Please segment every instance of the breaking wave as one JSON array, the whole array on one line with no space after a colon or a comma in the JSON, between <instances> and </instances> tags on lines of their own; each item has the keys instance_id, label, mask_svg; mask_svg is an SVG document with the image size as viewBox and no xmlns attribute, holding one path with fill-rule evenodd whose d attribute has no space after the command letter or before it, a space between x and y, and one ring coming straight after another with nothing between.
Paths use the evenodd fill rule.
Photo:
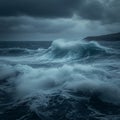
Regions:
<instances>
[{"instance_id":1,"label":"breaking wave","mask_svg":"<svg viewBox=\"0 0 120 120\"><path fill-rule=\"evenodd\" d=\"M48 49L40 49L40 48L35 50L29 49L13 48L5 50L7 49L2 49L1 55L3 54L4 56L8 55L9 56L13 55L14 56L22 56L21 58L17 59L13 61L13 57L12 56L11 62L18 62L23 63L27 61L28 63L32 63L49 62L67 62L75 60L81 60L79 61L86 59L93 58L95 59L99 57L100 58L107 56L110 56L114 54L116 54L118 53L110 48L109 48L102 46L96 42L75 41L71 41L69 42L65 40L55 40ZM5 60L9 59L10 62L10 58L7 57ZM34 61L33 59L34 56Z\"/></svg>"},{"instance_id":2,"label":"breaking wave","mask_svg":"<svg viewBox=\"0 0 120 120\"><path fill-rule=\"evenodd\" d=\"M43 49L33 50L34 53L21 56L11 57L1 57L0 60L3 64L0 64L0 72L1 70L0 79L0 97L0 116L6 120L10 119L27 120L39 120L37 119L46 120L75 120L82 119L80 120L93 119L97 120L106 119L114 119L112 120L120 119L120 82L120 71L119 53L114 49L107 47L101 45L96 42L70 41L71 42L60 40L58 41L54 41L48 49ZM5 60L16 63L14 64L10 64ZM35 63L37 67L30 64ZM81 59L84 61L79 61ZM75 61L77 60L80 62ZM71 61L73 62L66 62Z\"/></svg>"},{"instance_id":3,"label":"breaking wave","mask_svg":"<svg viewBox=\"0 0 120 120\"><path fill-rule=\"evenodd\" d=\"M100 54L104 54L108 52L107 48L104 47L99 45L97 42L89 42L89 43L81 41L82 42L78 41L73 41L69 42L65 41L54 41L49 49L48 48L49 52L48 51L49 55L51 53L54 58L70 57L73 58L81 58L89 56L99 55Z\"/></svg>"}]
</instances>

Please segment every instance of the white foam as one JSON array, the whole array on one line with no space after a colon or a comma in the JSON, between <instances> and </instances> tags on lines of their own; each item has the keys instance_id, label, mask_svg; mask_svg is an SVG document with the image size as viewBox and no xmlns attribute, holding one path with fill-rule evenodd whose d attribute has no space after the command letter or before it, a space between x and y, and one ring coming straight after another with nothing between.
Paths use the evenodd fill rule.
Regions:
<instances>
[{"instance_id":1,"label":"white foam","mask_svg":"<svg viewBox=\"0 0 120 120\"><path fill-rule=\"evenodd\" d=\"M77 59L84 59L84 57L89 57L93 55L97 55L101 53L102 54L111 52L109 48L101 46L101 45L96 42L88 42L80 40L73 41L61 40L56 40L52 42L51 46L47 49L43 49L33 50L26 49L24 50L30 53L28 55L18 56L6 56L0 57L1 62L2 61L5 61L16 64L36 64L42 62L66 62L71 61ZM21 48L16 48L19 49Z\"/></svg>"},{"instance_id":2,"label":"white foam","mask_svg":"<svg viewBox=\"0 0 120 120\"><path fill-rule=\"evenodd\" d=\"M11 76L11 78L7 78L10 79L12 79L14 81L16 89L16 94L18 98L23 98L29 96L33 97L32 96L36 95L36 93L38 93L42 95L46 95L48 94L52 96L53 93L57 93L59 91L63 91L64 94L67 91L65 90L69 90L72 92L79 92L87 93L91 95L95 93L97 93L99 98L104 101L111 102L116 104L120 104L120 99L119 95L120 93L120 89L114 81L110 80L108 81L106 74L107 72L101 68L97 68L93 65L85 65L75 64L73 65L66 65L56 68L33 68L27 65L17 65L12 67L12 66L3 65L1 68L3 74L1 74L0 79L2 79L6 76ZM12 75L17 71L20 73L19 75L15 77L16 76L12 77Z\"/></svg>"},{"instance_id":3,"label":"white foam","mask_svg":"<svg viewBox=\"0 0 120 120\"><path fill-rule=\"evenodd\" d=\"M85 94L89 94L89 98L90 97L95 94L102 100L108 102L115 104L120 104L120 96L119 98L120 90L120 81L114 77L107 67L109 64L112 65L111 62L117 65L120 65L116 61L112 60L107 60L94 62L91 64L89 63L81 64L74 61L71 65L63 62L65 62L78 58L77 60L81 59L83 59L79 57L84 51L88 52L87 55L90 55L89 50L93 49L93 51L97 49L99 51L106 52L108 49L102 46L95 42L85 43L87 42L77 41L72 41L68 43L68 42L63 40L61 41L54 41L51 46L51 47L46 50L37 50L37 53L27 56L1 57L0 59L4 64L0 64L0 80L6 79L8 81L12 81L10 84L15 87L15 95L17 99L20 99L24 101L26 98L32 101L31 109L35 109L39 105L44 103L45 106L47 102L48 102L50 97L57 93L61 92L62 95L67 96L65 97L70 96L72 92L82 92L85 96ZM55 62L58 63L63 63L59 66L57 63L58 66L50 66L46 67L43 65L45 67L40 67L34 68L29 65L29 64L33 63L34 64L40 64L47 63L47 65ZM13 65L15 66L6 64L8 62L15 64ZM114 73L116 72L118 75L119 73L117 69ZM35 97L36 99L34 100L31 98ZM18 73L20 74L15 74Z\"/></svg>"}]
</instances>

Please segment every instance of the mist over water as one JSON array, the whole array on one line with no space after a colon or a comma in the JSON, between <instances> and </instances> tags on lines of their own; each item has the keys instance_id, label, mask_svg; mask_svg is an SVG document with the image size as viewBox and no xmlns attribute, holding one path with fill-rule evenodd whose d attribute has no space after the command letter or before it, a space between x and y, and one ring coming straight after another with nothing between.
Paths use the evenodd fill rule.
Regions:
<instances>
[{"instance_id":1,"label":"mist over water","mask_svg":"<svg viewBox=\"0 0 120 120\"><path fill-rule=\"evenodd\" d=\"M82 40L73 41L59 40L54 40L51 44L39 42L33 44L29 42L24 44L15 42L13 45L9 46L7 44L3 46L1 44L0 53L0 120L57 120L55 119L62 120L119 120L120 118L120 54L120 42L100 42L100 43L92 41L90 42ZM39 46L40 43L43 47Z\"/></svg>"}]
</instances>

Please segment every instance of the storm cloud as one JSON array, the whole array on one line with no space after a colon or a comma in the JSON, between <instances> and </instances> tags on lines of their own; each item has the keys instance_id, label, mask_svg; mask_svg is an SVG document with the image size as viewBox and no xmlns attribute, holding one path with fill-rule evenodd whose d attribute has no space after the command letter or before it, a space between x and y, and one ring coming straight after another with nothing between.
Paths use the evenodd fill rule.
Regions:
<instances>
[{"instance_id":1,"label":"storm cloud","mask_svg":"<svg viewBox=\"0 0 120 120\"><path fill-rule=\"evenodd\" d=\"M120 13L119 15L120 7L120 1L118 0L15 0L9 1L11 0L0 0L0 37L5 36L11 34L35 34L44 35L42 34L49 36L49 35L56 36L55 38L67 36L72 37L83 35L84 36L87 34L93 35L107 33L115 32L119 32L120 30ZM98 30L97 32L95 31Z\"/></svg>"},{"instance_id":2,"label":"storm cloud","mask_svg":"<svg viewBox=\"0 0 120 120\"><path fill-rule=\"evenodd\" d=\"M53 1L47 0L11 0L13 1L7 0L0 0L0 16L19 16L24 15L36 17L47 18L61 18L71 17L75 14L79 16L83 19L96 20L100 20L100 21L105 23L114 22L120 22L120 14L118 14L118 11L120 11L120 1L118 0L73 0L51 0Z\"/></svg>"}]
</instances>

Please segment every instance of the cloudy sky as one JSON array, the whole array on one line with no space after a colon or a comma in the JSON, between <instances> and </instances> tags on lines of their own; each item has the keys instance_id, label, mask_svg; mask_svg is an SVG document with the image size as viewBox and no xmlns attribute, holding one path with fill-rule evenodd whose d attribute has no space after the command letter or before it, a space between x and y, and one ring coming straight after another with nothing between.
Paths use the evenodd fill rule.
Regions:
<instances>
[{"instance_id":1,"label":"cloudy sky","mask_svg":"<svg viewBox=\"0 0 120 120\"><path fill-rule=\"evenodd\" d=\"M61 38L66 39L79 39L86 36L94 35L98 35L117 32L120 32L120 0L0 0L0 40L52 40Z\"/></svg>"}]
</instances>

